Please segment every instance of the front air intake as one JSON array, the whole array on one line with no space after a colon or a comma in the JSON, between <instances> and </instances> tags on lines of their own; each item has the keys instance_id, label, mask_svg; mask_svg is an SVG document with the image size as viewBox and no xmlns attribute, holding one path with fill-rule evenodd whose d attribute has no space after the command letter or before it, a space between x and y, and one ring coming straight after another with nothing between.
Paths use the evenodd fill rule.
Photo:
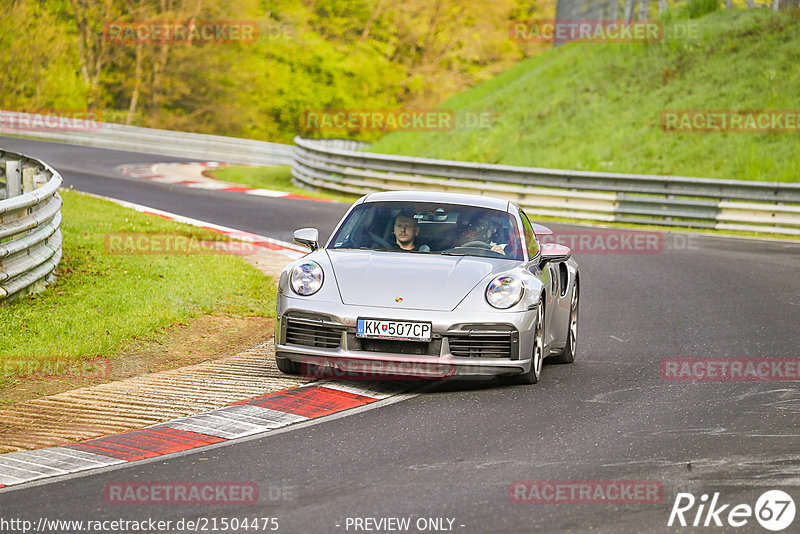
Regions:
<instances>
[{"instance_id":1,"label":"front air intake","mask_svg":"<svg viewBox=\"0 0 800 534\"><path fill-rule=\"evenodd\" d=\"M499 358L511 358L512 354L512 332L505 332L496 334L483 334L447 335L451 354L458 357Z\"/></svg>"},{"instance_id":2,"label":"front air intake","mask_svg":"<svg viewBox=\"0 0 800 534\"><path fill-rule=\"evenodd\" d=\"M290 317L286 319L286 344L290 344L331 349L340 347L343 328L340 328L327 324L320 320L292 318Z\"/></svg>"}]
</instances>

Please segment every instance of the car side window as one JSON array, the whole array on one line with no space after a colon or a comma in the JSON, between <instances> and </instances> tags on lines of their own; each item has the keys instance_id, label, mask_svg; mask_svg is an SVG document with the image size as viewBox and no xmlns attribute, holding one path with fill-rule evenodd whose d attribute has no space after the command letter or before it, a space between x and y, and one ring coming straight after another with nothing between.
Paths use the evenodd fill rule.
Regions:
<instances>
[{"instance_id":1,"label":"car side window","mask_svg":"<svg viewBox=\"0 0 800 534\"><path fill-rule=\"evenodd\" d=\"M539 250L538 242L536 238L530 222L526 214L520 210L520 214L522 221L524 235L529 257L529 260L535 258Z\"/></svg>"}]
</instances>

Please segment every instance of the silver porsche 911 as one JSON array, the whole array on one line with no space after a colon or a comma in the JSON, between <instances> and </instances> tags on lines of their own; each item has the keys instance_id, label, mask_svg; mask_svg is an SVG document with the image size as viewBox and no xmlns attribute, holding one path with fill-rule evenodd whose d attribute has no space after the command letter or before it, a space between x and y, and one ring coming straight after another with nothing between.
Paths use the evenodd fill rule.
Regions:
<instances>
[{"instance_id":1,"label":"silver porsche 911","mask_svg":"<svg viewBox=\"0 0 800 534\"><path fill-rule=\"evenodd\" d=\"M540 246L538 235L552 233L546 227L532 223L521 208L511 201L473 195L417 191L372 193L357 200L340 222L322 249L316 228L297 229L294 240L309 247L312 252L288 265L281 274L277 297L276 363L283 373L312 375L326 369L365 376L433 378L488 375L508 376L525 383L537 383L545 357L564 364L575 360L579 299L579 271L568 247L552 243Z\"/></svg>"}]
</instances>

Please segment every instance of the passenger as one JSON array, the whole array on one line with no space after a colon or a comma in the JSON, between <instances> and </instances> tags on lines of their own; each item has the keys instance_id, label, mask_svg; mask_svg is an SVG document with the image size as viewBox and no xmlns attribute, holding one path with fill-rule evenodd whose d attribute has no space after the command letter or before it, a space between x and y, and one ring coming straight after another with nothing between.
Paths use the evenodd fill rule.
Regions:
<instances>
[{"instance_id":1,"label":"passenger","mask_svg":"<svg viewBox=\"0 0 800 534\"><path fill-rule=\"evenodd\" d=\"M474 215L462 214L457 221L457 228L459 247L465 247L486 248L494 252L505 255L505 244L498 244L491 241L492 237L495 231L494 226L491 221L479 214Z\"/></svg>"},{"instance_id":2,"label":"passenger","mask_svg":"<svg viewBox=\"0 0 800 534\"><path fill-rule=\"evenodd\" d=\"M409 251L430 252L430 248L426 245L416 245L415 240L419 232L419 225L413 214L402 212L395 218L394 229L395 242L393 244L393 248Z\"/></svg>"}]
</instances>

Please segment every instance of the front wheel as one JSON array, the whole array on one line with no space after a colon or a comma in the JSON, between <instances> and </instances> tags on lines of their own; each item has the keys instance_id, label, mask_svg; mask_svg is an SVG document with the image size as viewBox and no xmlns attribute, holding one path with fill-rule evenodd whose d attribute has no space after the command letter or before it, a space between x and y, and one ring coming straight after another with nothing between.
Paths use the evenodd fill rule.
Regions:
<instances>
[{"instance_id":1,"label":"front wheel","mask_svg":"<svg viewBox=\"0 0 800 534\"><path fill-rule=\"evenodd\" d=\"M543 301L540 300L537 306L536 325L534 337L534 346L532 352L532 356L531 369L526 373L517 376L519 383L526 384L534 384L538 382L540 377L542 367L544 347L544 308Z\"/></svg>"},{"instance_id":2,"label":"front wheel","mask_svg":"<svg viewBox=\"0 0 800 534\"><path fill-rule=\"evenodd\" d=\"M578 308L579 304L579 285L576 279L571 302L566 344L562 353L551 358L552 363L563 364L573 363L575 359L578 325L579 312Z\"/></svg>"},{"instance_id":3,"label":"front wheel","mask_svg":"<svg viewBox=\"0 0 800 534\"><path fill-rule=\"evenodd\" d=\"M300 364L286 358L282 358L276 357L275 360L277 366L280 371L286 374L295 375L300 374Z\"/></svg>"}]
</instances>

